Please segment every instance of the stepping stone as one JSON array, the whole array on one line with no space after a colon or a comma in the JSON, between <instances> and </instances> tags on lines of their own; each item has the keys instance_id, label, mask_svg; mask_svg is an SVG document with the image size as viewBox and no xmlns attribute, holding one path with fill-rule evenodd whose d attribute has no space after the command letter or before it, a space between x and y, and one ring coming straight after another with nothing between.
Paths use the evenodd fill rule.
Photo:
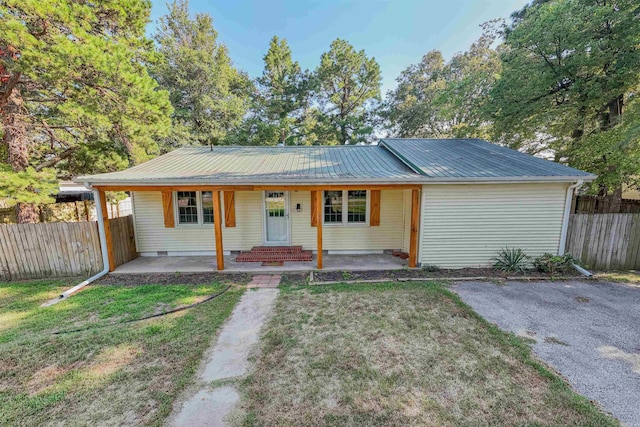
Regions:
<instances>
[{"instance_id":1,"label":"stepping stone","mask_svg":"<svg viewBox=\"0 0 640 427\"><path fill-rule=\"evenodd\" d=\"M276 288L279 286L281 279L281 275L257 275L252 277L252 279L246 287L250 289L255 288Z\"/></svg>"}]
</instances>

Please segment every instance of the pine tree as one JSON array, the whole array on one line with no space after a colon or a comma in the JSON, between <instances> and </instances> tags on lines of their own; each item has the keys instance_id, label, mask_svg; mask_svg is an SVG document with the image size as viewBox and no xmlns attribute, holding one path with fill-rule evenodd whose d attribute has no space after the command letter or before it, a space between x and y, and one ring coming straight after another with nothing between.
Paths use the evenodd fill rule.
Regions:
<instances>
[{"instance_id":1,"label":"pine tree","mask_svg":"<svg viewBox=\"0 0 640 427\"><path fill-rule=\"evenodd\" d=\"M227 133L240 124L249 105L249 94L252 88L248 77L233 66L226 46L218 41L218 35L210 15L206 14L198 14L191 18L189 14L189 5L187 0L178 0L169 5L169 13L160 19L158 32L155 37L162 58L152 69L152 73L162 87L168 89L174 110L172 117L173 128L171 134L165 141L164 151L185 144L217 144L224 143Z\"/></svg>"},{"instance_id":2,"label":"pine tree","mask_svg":"<svg viewBox=\"0 0 640 427\"><path fill-rule=\"evenodd\" d=\"M151 46L143 33L149 17L150 2L141 0L107 0L96 2L77 0L4 0L0 5L0 109L2 116L2 149L7 162L0 168L3 179L0 194L17 202L18 222L32 222L37 220L33 204L48 200L56 174L64 178L77 173L114 170L156 154L158 149L156 140L168 133L170 106L167 93L158 89L156 83L147 73L145 65L151 58Z\"/></svg>"},{"instance_id":3,"label":"pine tree","mask_svg":"<svg viewBox=\"0 0 640 427\"><path fill-rule=\"evenodd\" d=\"M366 140L373 133L372 120L372 107L380 98L381 75L379 65L374 58L368 58L363 50L357 51L346 40L337 39L331 43L330 51L321 55L321 62L316 71L318 99L320 106L320 112L318 116L320 144L350 144Z\"/></svg>"}]
</instances>

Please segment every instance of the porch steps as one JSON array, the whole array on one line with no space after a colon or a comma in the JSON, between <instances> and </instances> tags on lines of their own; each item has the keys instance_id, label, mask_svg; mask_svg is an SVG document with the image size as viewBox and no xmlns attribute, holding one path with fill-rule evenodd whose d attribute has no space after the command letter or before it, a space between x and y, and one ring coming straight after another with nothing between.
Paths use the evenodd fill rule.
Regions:
<instances>
[{"instance_id":1,"label":"porch steps","mask_svg":"<svg viewBox=\"0 0 640 427\"><path fill-rule=\"evenodd\" d=\"M297 262L312 261L312 251L303 251L301 246L258 246L252 248L251 251L246 251L242 252L236 256L236 262Z\"/></svg>"}]
</instances>

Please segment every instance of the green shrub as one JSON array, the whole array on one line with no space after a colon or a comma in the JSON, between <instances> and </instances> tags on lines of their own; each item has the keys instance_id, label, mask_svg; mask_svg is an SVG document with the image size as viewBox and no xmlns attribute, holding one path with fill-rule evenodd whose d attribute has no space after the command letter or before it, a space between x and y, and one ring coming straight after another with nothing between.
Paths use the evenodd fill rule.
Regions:
<instances>
[{"instance_id":1,"label":"green shrub","mask_svg":"<svg viewBox=\"0 0 640 427\"><path fill-rule=\"evenodd\" d=\"M534 259L533 264L536 269L543 272L548 273L553 276L557 273L565 273L570 272L574 269L573 264L578 262L569 254L559 255L555 255L548 253L546 253Z\"/></svg>"},{"instance_id":2,"label":"green shrub","mask_svg":"<svg viewBox=\"0 0 640 427\"><path fill-rule=\"evenodd\" d=\"M505 272L525 272L530 258L521 248L513 248L505 247L499 251L497 256L493 258L494 262L493 268Z\"/></svg>"},{"instance_id":3,"label":"green shrub","mask_svg":"<svg viewBox=\"0 0 640 427\"><path fill-rule=\"evenodd\" d=\"M422 267L423 271L428 272L436 272L440 271L440 268L438 266L434 265L427 264Z\"/></svg>"}]
</instances>

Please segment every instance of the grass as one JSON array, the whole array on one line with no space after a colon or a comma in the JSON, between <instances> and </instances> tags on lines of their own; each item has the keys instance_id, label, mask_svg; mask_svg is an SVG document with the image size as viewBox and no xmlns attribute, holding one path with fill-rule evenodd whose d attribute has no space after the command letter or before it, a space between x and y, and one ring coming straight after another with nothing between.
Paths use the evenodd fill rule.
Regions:
<instances>
[{"instance_id":1,"label":"grass","mask_svg":"<svg viewBox=\"0 0 640 427\"><path fill-rule=\"evenodd\" d=\"M631 270L632 271L622 271L618 272L614 271L610 272L596 273L597 279L604 281L624 283L634 285L640 285L640 272Z\"/></svg>"},{"instance_id":2,"label":"grass","mask_svg":"<svg viewBox=\"0 0 640 427\"><path fill-rule=\"evenodd\" d=\"M618 425L616 420L603 413L586 399L574 393L563 380L537 361L525 342L512 334L505 333L476 314L454 294L438 283L388 283L384 284L341 285L282 289L274 314L263 334L263 348L256 360L255 370L241 385L243 408L236 423L251 426L382 425L564 425L599 426Z\"/></svg>"},{"instance_id":3,"label":"grass","mask_svg":"<svg viewBox=\"0 0 640 427\"><path fill-rule=\"evenodd\" d=\"M192 379L205 350L211 343L218 328L229 315L241 295L241 291L233 288L216 299L193 308L150 320L118 325L119 322L165 311L195 302L224 289L224 285L146 285L135 287L107 286L90 286L67 300L45 309L39 308L40 304L76 282L60 280L44 280L29 282L0 283L0 409L0 425L129 425L134 424L159 425L169 415L176 397ZM57 331L67 331L89 327L86 331L53 335Z\"/></svg>"}]
</instances>

